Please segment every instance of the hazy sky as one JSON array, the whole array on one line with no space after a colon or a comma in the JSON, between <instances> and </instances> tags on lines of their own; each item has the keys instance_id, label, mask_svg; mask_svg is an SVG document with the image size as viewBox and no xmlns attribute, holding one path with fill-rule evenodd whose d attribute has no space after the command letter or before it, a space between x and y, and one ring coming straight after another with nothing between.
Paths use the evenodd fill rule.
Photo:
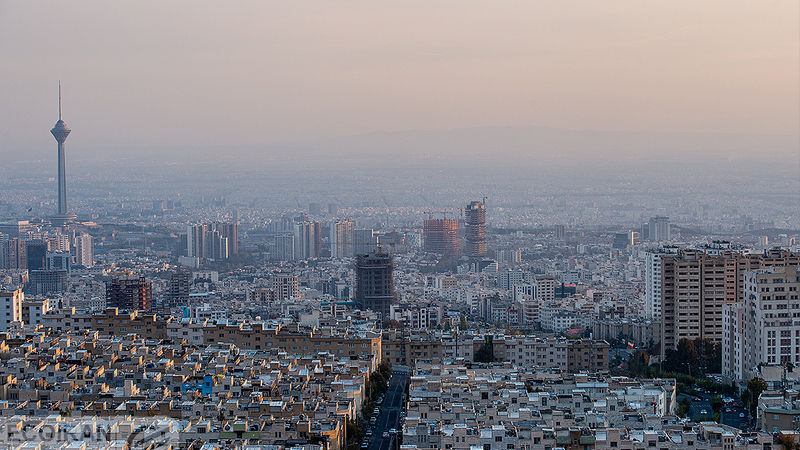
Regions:
<instances>
[{"instance_id":1,"label":"hazy sky","mask_svg":"<svg viewBox=\"0 0 800 450\"><path fill-rule=\"evenodd\" d=\"M533 125L575 129L689 131L800 134L800 3L796 0L587 1L541 0L497 1L446 0L400 1L383 0L181 1L0 1L0 158L16 158L28 153L54 152L54 140L47 132L57 118L56 91L59 77L64 85L64 118L73 129L67 148L79 152L114 152L123 146L250 144L314 139L385 131L515 125Z\"/></svg>"}]
</instances>

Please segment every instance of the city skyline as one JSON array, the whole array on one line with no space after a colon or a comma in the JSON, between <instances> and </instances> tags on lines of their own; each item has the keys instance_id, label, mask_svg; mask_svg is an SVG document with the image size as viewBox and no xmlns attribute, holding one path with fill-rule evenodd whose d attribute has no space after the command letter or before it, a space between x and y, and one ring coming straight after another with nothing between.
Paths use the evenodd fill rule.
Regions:
<instances>
[{"instance_id":1,"label":"city skyline","mask_svg":"<svg viewBox=\"0 0 800 450\"><path fill-rule=\"evenodd\" d=\"M237 3L88 1L77 3L0 2L0 105L0 178L0 448L105 450L135 448L322 450L639 450L795 450L800 429L800 2L719 1L501 2L456 1L352 2L245 0ZM50 130L57 152L44 129L53 119L55 81L58 85L58 120Z\"/></svg>"}]
</instances>

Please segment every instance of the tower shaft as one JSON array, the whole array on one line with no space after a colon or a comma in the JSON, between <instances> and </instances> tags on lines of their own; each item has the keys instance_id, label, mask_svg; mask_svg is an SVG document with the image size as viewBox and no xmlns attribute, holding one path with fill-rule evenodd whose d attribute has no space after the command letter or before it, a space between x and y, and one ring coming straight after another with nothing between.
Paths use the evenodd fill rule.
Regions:
<instances>
[{"instance_id":1,"label":"tower shaft","mask_svg":"<svg viewBox=\"0 0 800 450\"><path fill-rule=\"evenodd\" d=\"M67 214L66 180L65 167L65 146L63 140L58 143L58 214L62 216Z\"/></svg>"}]
</instances>

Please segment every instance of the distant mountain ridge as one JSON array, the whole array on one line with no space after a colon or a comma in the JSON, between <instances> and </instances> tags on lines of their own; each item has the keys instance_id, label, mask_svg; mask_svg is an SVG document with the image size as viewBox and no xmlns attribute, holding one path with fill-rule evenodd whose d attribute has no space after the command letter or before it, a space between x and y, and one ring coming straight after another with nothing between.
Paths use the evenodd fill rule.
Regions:
<instances>
[{"instance_id":1,"label":"distant mountain ridge","mask_svg":"<svg viewBox=\"0 0 800 450\"><path fill-rule=\"evenodd\" d=\"M480 127L443 130L417 130L371 133L323 139L314 139L256 144L161 146L153 145L130 148L114 145L115 152L106 152L93 148L70 147L70 163L120 161L136 165L181 163L186 164L201 164L212 162L227 164L272 164L305 167L318 166L367 167L412 166L473 167L479 164L494 167L539 167L545 163L562 167L583 164L607 166L714 164L745 166L749 164L772 164L778 169L800 167L800 136L717 133L586 131L538 127L509 126L505 127ZM36 153L29 162L44 162L43 158Z\"/></svg>"}]
</instances>

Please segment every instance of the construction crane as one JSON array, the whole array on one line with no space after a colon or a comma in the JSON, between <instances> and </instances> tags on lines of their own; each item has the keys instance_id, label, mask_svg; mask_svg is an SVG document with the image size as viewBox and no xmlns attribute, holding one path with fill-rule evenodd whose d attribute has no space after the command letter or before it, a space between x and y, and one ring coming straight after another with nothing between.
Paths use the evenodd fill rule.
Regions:
<instances>
[{"instance_id":1,"label":"construction crane","mask_svg":"<svg viewBox=\"0 0 800 450\"><path fill-rule=\"evenodd\" d=\"M442 210L427 210L423 213L427 215L427 219L429 220L433 219L433 215L436 214L440 214L442 215L442 219L447 220L447 215L452 211L450 209L446 209Z\"/></svg>"}]
</instances>

